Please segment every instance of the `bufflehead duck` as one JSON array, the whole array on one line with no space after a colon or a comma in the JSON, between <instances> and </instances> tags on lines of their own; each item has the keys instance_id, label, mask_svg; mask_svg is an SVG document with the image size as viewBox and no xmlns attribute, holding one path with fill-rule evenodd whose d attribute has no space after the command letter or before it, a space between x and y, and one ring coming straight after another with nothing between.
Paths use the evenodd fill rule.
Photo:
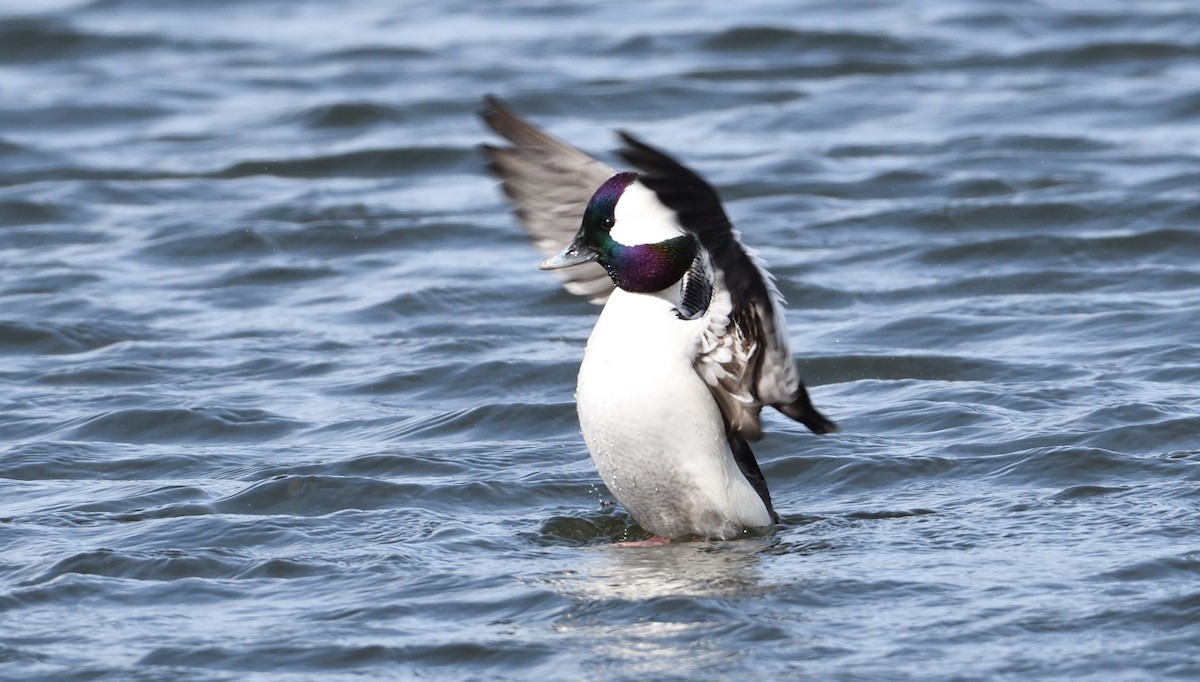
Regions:
<instances>
[{"instance_id":1,"label":"bufflehead duck","mask_svg":"<svg viewBox=\"0 0 1200 682\"><path fill-rule=\"evenodd\" d=\"M796 368L789 346L781 296L761 261L741 244L713 188L705 180L664 153L621 131L621 157L638 171L621 173L519 118L497 98L487 96L482 116L487 125L513 146L483 145L489 164L538 249L548 258L539 267L561 272L566 290L604 306L587 344L578 377L576 399L581 430L593 462L608 489L657 544L684 537L728 539L768 530L778 521L764 476L747 442L761 437L760 410L768 404L821 435L838 429L814 407Z\"/></svg>"}]
</instances>

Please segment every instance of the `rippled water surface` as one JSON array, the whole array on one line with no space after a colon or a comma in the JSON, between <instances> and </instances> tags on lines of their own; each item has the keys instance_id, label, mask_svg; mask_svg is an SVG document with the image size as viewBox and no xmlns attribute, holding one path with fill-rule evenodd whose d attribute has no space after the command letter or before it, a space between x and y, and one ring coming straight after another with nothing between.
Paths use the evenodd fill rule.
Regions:
<instances>
[{"instance_id":1,"label":"rippled water surface","mask_svg":"<svg viewBox=\"0 0 1200 682\"><path fill-rule=\"evenodd\" d=\"M237 2L19 1L0 4L0 678L8 680L609 679L1196 679L1200 672L1200 18L1192 2L747 2ZM773 537L638 550L611 546L640 532L603 489L579 438L572 399L575 371L597 310L557 289L481 164L480 96L489 92L592 153L608 154L621 127L673 152L715 182L745 239L766 258L788 300L791 339L816 401L845 431L822 439L775 414L756 449L784 522Z\"/></svg>"}]
</instances>

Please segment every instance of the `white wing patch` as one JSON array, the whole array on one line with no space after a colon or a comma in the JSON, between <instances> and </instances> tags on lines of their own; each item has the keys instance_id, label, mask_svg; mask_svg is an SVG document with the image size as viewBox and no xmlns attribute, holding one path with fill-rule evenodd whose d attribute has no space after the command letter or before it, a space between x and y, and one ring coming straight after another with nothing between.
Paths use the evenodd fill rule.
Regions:
<instances>
[{"instance_id":1,"label":"white wing patch","mask_svg":"<svg viewBox=\"0 0 1200 682\"><path fill-rule=\"evenodd\" d=\"M768 271L764 262L755 250L742 245L743 249L761 276L766 286L770 300L757 305L770 305L771 311L757 310L758 332L767 341L757 384L757 392L763 404L790 403L798 397L800 378L791 352L784 309L785 301L776 283L775 277ZM737 230L733 230L733 239L741 245L740 236Z\"/></svg>"},{"instance_id":2,"label":"white wing patch","mask_svg":"<svg viewBox=\"0 0 1200 682\"><path fill-rule=\"evenodd\" d=\"M714 272L714 291L695 364L696 370L709 387L721 410L729 429L748 439L759 439L762 435L760 415L763 405L789 403L796 398L799 381L794 363L790 354L785 330L771 322L783 319L777 290L758 259L750 254L762 273L772 296L773 315L766 315L755 303L736 310L720 270Z\"/></svg>"},{"instance_id":3,"label":"white wing patch","mask_svg":"<svg viewBox=\"0 0 1200 682\"><path fill-rule=\"evenodd\" d=\"M754 393L753 369L759 350L756 334L750 333L732 319L732 304L728 290L719 285L714 293L700 342L700 350L695 363L696 369L709 387L721 410L729 429L740 433L748 439L756 439L762 436L759 415L762 405Z\"/></svg>"}]
</instances>

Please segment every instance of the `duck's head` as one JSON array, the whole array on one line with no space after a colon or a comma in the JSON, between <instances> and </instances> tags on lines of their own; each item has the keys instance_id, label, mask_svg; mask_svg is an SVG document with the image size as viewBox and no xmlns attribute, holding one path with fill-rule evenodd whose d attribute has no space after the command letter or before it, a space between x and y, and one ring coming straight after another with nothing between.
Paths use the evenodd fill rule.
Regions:
<instances>
[{"instance_id":1,"label":"duck's head","mask_svg":"<svg viewBox=\"0 0 1200 682\"><path fill-rule=\"evenodd\" d=\"M680 280L692 264L699 248L696 238L681 228L677 216L659 200L656 194L640 182L636 173L626 172L615 175L598 188L586 207L579 231L569 245L557 255L541 263L540 269L552 270L595 261L604 267L616 286L627 291L645 293L661 291Z\"/></svg>"}]
</instances>

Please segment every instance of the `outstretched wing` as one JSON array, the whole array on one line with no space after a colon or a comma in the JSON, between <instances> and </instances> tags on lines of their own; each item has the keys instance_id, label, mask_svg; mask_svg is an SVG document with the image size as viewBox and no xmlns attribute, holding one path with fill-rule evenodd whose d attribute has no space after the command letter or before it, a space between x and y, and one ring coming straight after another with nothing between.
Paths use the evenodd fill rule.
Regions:
<instances>
[{"instance_id":1,"label":"outstretched wing","mask_svg":"<svg viewBox=\"0 0 1200 682\"><path fill-rule=\"evenodd\" d=\"M711 257L716 287L708 315L709 324L695 369L704 378L721 408L730 429L751 440L761 437L760 411L764 405L771 405L816 433L836 432L837 426L815 409L797 372L788 341L780 293L759 259L742 245L723 208L715 190L705 180L664 153L622 132L624 146L619 155L642 172L641 182L656 193L661 202L676 213L683 228L694 234Z\"/></svg>"},{"instance_id":2,"label":"outstretched wing","mask_svg":"<svg viewBox=\"0 0 1200 682\"><path fill-rule=\"evenodd\" d=\"M554 256L569 243L579 229L585 208L596 189L617 172L613 169L583 152L522 120L497 98L487 95L481 117L490 128L510 142L513 146L482 145L490 171L500 179L504 191L516 206L515 213L531 237L537 249L546 257ZM615 286L601 265L590 263L554 271L565 279L564 288L571 293L588 298L592 303L603 304Z\"/></svg>"}]
</instances>

